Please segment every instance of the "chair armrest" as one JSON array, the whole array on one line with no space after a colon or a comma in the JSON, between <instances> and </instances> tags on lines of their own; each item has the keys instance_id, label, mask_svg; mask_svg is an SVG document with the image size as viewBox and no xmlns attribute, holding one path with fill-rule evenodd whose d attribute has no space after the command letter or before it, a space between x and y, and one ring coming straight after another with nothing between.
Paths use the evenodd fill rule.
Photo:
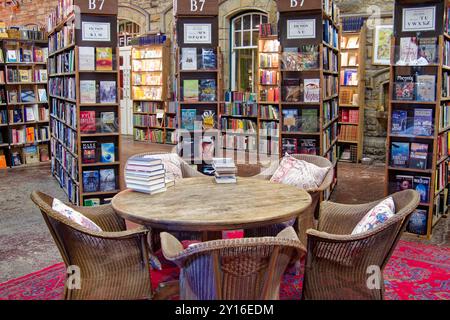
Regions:
<instances>
[{"instance_id":1,"label":"chair armrest","mask_svg":"<svg viewBox=\"0 0 450 320\"><path fill-rule=\"evenodd\" d=\"M356 205L350 205L340 204L326 201L321 203L318 225L318 230L332 234L341 235L350 234L355 227L368 211L379 203L379 200L371 203Z\"/></svg>"},{"instance_id":2,"label":"chair armrest","mask_svg":"<svg viewBox=\"0 0 450 320\"><path fill-rule=\"evenodd\" d=\"M267 169L262 170L262 172L252 178L258 179L265 180L270 180L273 175L276 171L279 165L279 161L273 161Z\"/></svg>"},{"instance_id":3,"label":"chair armrest","mask_svg":"<svg viewBox=\"0 0 450 320\"><path fill-rule=\"evenodd\" d=\"M93 207L80 207L70 206L75 210L81 213L96 223L103 231L108 232L118 232L126 230L126 225L124 219L117 215L111 205L107 204L108 205L104 205Z\"/></svg>"},{"instance_id":4,"label":"chair armrest","mask_svg":"<svg viewBox=\"0 0 450 320\"><path fill-rule=\"evenodd\" d=\"M177 261L179 259L175 258L184 250L183 246L179 240L177 239L172 235L166 232L161 232L163 233L160 233L162 251L164 256L167 260L172 261L178 264Z\"/></svg>"},{"instance_id":5,"label":"chair armrest","mask_svg":"<svg viewBox=\"0 0 450 320\"><path fill-rule=\"evenodd\" d=\"M322 192L329 188L332 183L333 183L334 177L334 169L335 168L331 167L324 179L322 183L317 190L318 192Z\"/></svg>"},{"instance_id":6,"label":"chair armrest","mask_svg":"<svg viewBox=\"0 0 450 320\"><path fill-rule=\"evenodd\" d=\"M88 235L93 237L98 238L109 240L125 240L129 239L145 237L146 240L150 231L144 227L140 227L135 229L115 232L86 232Z\"/></svg>"},{"instance_id":7,"label":"chair armrest","mask_svg":"<svg viewBox=\"0 0 450 320\"><path fill-rule=\"evenodd\" d=\"M285 239L297 241L300 248L297 249L300 258L301 258L305 255L307 251L305 246L301 243L297 234L293 227L288 227L283 230L277 234L276 238L280 238Z\"/></svg>"}]
</instances>

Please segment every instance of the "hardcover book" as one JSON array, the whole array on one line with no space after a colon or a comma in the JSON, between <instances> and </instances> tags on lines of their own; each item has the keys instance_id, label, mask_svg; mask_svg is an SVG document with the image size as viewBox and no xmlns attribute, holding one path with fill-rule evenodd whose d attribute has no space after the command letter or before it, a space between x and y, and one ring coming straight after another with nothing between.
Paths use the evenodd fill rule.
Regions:
<instances>
[{"instance_id":1,"label":"hardcover book","mask_svg":"<svg viewBox=\"0 0 450 320\"><path fill-rule=\"evenodd\" d=\"M116 103L117 101L117 96L116 98L117 93L116 82L114 81L100 81L100 103Z\"/></svg>"},{"instance_id":2,"label":"hardcover book","mask_svg":"<svg viewBox=\"0 0 450 320\"><path fill-rule=\"evenodd\" d=\"M85 164L91 163L95 163L97 162L96 149L96 141L82 141L81 143L82 159L82 163Z\"/></svg>"},{"instance_id":3,"label":"hardcover book","mask_svg":"<svg viewBox=\"0 0 450 320\"><path fill-rule=\"evenodd\" d=\"M433 102L436 101L436 76L434 75L417 75L416 78L416 97L417 101L429 102Z\"/></svg>"},{"instance_id":4,"label":"hardcover book","mask_svg":"<svg viewBox=\"0 0 450 320\"><path fill-rule=\"evenodd\" d=\"M428 149L428 144L415 143L411 143L410 161L409 164L410 168L419 169L423 169L421 170L427 169Z\"/></svg>"},{"instance_id":5,"label":"hardcover book","mask_svg":"<svg viewBox=\"0 0 450 320\"><path fill-rule=\"evenodd\" d=\"M428 203L429 201L430 185L431 179L432 178L428 177L415 176L414 178L413 187L420 195L420 202L423 203Z\"/></svg>"},{"instance_id":6,"label":"hardcover book","mask_svg":"<svg viewBox=\"0 0 450 320\"><path fill-rule=\"evenodd\" d=\"M407 129L408 117L407 111L403 110L394 110L392 113L392 124L391 133L394 134L400 135L405 134L407 133Z\"/></svg>"},{"instance_id":7,"label":"hardcover book","mask_svg":"<svg viewBox=\"0 0 450 320\"><path fill-rule=\"evenodd\" d=\"M318 117L319 119L318 113L319 109L313 108L315 109L302 109L301 116L301 131L307 133L316 133L318 130Z\"/></svg>"},{"instance_id":8,"label":"hardcover book","mask_svg":"<svg viewBox=\"0 0 450 320\"><path fill-rule=\"evenodd\" d=\"M414 130L413 128L414 135L421 136L432 136L433 134L433 110L431 109L422 109L416 108L414 111Z\"/></svg>"},{"instance_id":9,"label":"hardcover book","mask_svg":"<svg viewBox=\"0 0 450 320\"><path fill-rule=\"evenodd\" d=\"M285 154L285 153L292 154L297 154L297 139L293 138L283 138L282 141L282 153Z\"/></svg>"},{"instance_id":10,"label":"hardcover book","mask_svg":"<svg viewBox=\"0 0 450 320\"><path fill-rule=\"evenodd\" d=\"M284 101L287 102L299 102L300 100L302 89L300 86L300 79L294 79L290 78L292 79L284 79L283 82L283 89Z\"/></svg>"},{"instance_id":11,"label":"hardcover book","mask_svg":"<svg viewBox=\"0 0 450 320\"><path fill-rule=\"evenodd\" d=\"M100 191L103 192L112 191L116 190L116 181L115 170L113 169L101 169L100 172Z\"/></svg>"},{"instance_id":12,"label":"hardcover book","mask_svg":"<svg viewBox=\"0 0 450 320\"><path fill-rule=\"evenodd\" d=\"M202 48L202 67L203 69L212 70L217 68L217 60L216 55L214 51L214 49L208 49Z\"/></svg>"},{"instance_id":13,"label":"hardcover book","mask_svg":"<svg viewBox=\"0 0 450 320\"><path fill-rule=\"evenodd\" d=\"M284 109L282 110L283 118L283 128L282 130L286 132L297 132L300 130L298 114L298 110L296 109Z\"/></svg>"},{"instance_id":14,"label":"hardcover book","mask_svg":"<svg viewBox=\"0 0 450 320\"><path fill-rule=\"evenodd\" d=\"M409 149L410 145L409 143L399 142L392 142L391 147L391 162L392 166L397 167L408 167L409 157L410 154Z\"/></svg>"},{"instance_id":15,"label":"hardcover book","mask_svg":"<svg viewBox=\"0 0 450 320\"><path fill-rule=\"evenodd\" d=\"M101 146L101 162L106 163L110 163L115 161L115 147L114 143L102 143Z\"/></svg>"},{"instance_id":16,"label":"hardcover book","mask_svg":"<svg viewBox=\"0 0 450 320\"><path fill-rule=\"evenodd\" d=\"M79 70L82 71L94 71L95 69L95 48L93 47L79 47L78 58L79 56Z\"/></svg>"},{"instance_id":17,"label":"hardcover book","mask_svg":"<svg viewBox=\"0 0 450 320\"><path fill-rule=\"evenodd\" d=\"M83 179L83 188L84 192L97 192L99 191L100 179L99 172L98 170L94 170L92 171L84 171L82 175Z\"/></svg>"},{"instance_id":18,"label":"hardcover book","mask_svg":"<svg viewBox=\"0 0 450 320\"><path fill-rule=\"evenodd\" d=\"M96 131L96 116L95 111L80 111L80 129L81 133L95 133Z\"/></svg>"},{"instance_id":19,"label":"hardcover book","mask_svg":"<svg viewBox=\"0 0 450 320\"><path fill-rule=\"evenodd\" d=\"M421 209L416 209L411 215L411 216L406 229L408 232L420 235L426 235L427 233L427 218L428 214L427 210Z\"/></svg>"},{"instance_id":20,"label":"hardcover book","mask_svg":"<svg viewBox=\"0 0 450 320\"><path fill-rule=\"evenodd\" d=\"M437 64L438 62L438 56L437 52L438 48L437 38L419 38L419 42L418 59L417 64L420 65Z\"/></svg>"},{"instance_id":21,"label":"hardcover book","mask_svg":"<svg viewBox=\"0 0 450 320\"><path fill-rule=\"evenodd\" d=\"M395 192L398 192L411 189L413 188L413 182L414 178L413 176L405 175L396 175L396 187Z\"/></svg>"},{"instance_id":22,"label":"hardcover book","mask_svg":"<svg viewBox=\"0 0 450 320\"><path fill-rule=\"evenodd\" d=\"M182 54L181 61L181 69L184 70L197 70L197 48L182 48L181 51L181 56Z\"/></svg>"},{"instance_id":23,"label":"hardcover book","mask_svg":"<svg viewBox=\"0 0 450 320\"><path fill-rule=\"evenodd\" d=\"M25 102L26 103L31 102L35 102L36 100L35 94L33 90L22 90L21 93L21 102Z\"/></svg>"},{"instance_id":24,"label":"hardcover book","mask_svg":"<svg viewBox=\"0 0 450 320\"><path fill-rule=\"evenodd\" d=\"M395 83L395 94L394 99L397 100L405 100L410 101L414 100L415 85L414 81L414 77L413 75L409 75L407 76L396 76Z\"/></svg>"},{"instance_id":25,"label":"hardcover book","mask_svg":"<svg viewBox=\"0 0 450 320\"><path fill-rule=\"evenodd\" d=\"M216 92L217 90L216 84L216 80L212 79L204 79L200 80L200 89L199 87L200 93L200 101L210 101L212 102L217 100Z\"/></svg>"},{"instance_id":26,"label":"hardcover book","mask_svg":"<svg viewBox=\"0 0 450 320\"><path fill-rule=\"evenodd\" d=\"M84 206L89 207L93 207L100 206L100 202L101 203L99 198L92 198L88 199L85 199L84 202Z\"/></svg>"},{"instance_id":27,"label":"hardcover book","mask_svg":"<svg viewBox=\"0 0 450 320\"><path fill-rule=\"evenodd\" d=\"M45 88L39 88L38 91L38 97L40 102L47 102L47 93Z\"/></svg>"},{"instance_id":28,"label":"hardcover book","mask_svg":"<svg viewBox=\"0 0 450 320\"><path fill-rule=\"evenodd\" d=\"M26 49L23 50L22 62L29 63L31 63L33 58L32 59L33 53L32 55L32 50Z\"/></svg>"},{"instance_id":29,"label":"hardcover book","mask_svg":"<svg viewBox=\"0 0 450 320\"><path fill-rule=\"evenodd\" d=\"M310 103L319 102L320 100L320 79L305 79L304 82L304 102Z\"/></svg>"},{"instance_id":30,"label":"hardcover book","mask_svg":"<svg viewBox=\"0 0 450 320\"><path fill-rule=\"evenodd\" d=\"M97 47L96 50L96 70L103 71L109 71L113 70L112 47Z\"/></svg>"},{"instance_id":31,"label":"hardcover book","mask_svg":"<svg viewBox=\"0 0 450 320\"><path fill-rule=\"evenodd\" d=\"M7 62L12 63L14 63L18 62L17 59L17 51L15 50L7 50Z\"/></svg>"},{"instance_id":32,"label":"hardcover book","mask_svg":"<svg viewBox=\"0 0 450 320\"><path fill-rule=\"evenodd\" d=\"M399 60L397 61L397 65L416 65L417 63L418 53L418 49L417 38L415 37L405 37L400 39L399 56Z\"/></svg>"},{"instance_id":33,"label":"hardcover book","mask_svg":"<svg viewBox=\"0 0 450 320\"><path fill-rule=\"evenodd\" d=\"M80 80L80 102L83 103L96 103L96 81L94 80Z\"/></svg>"},{"instance_id":34,"label":"hardcover book","mask_svg":"<svg viewBox=\"0 0 450 320\"><path fill-rule=\"evenodd\" d=\"M182 109L181 112L181 128L187 130L194 130L195 126L196 114L196 109Z\"/></svg>"},{"instance_id":35,"label":"hardcover book","mask_svg":"<svg viewBox=\"0 0 450 320\"><path fill-rule=\"evenodd\" d=\"M314 139L299 139L299 142L298 153L301 154L317 155L318 151L317 146L317 141Z\"/></svg>"},{"instance_id":36,"label":"hardcover book","mask_svg":"<svg viewBox=\"0 0 450 320\"><path fill-rule=\"evenodd\" d=\"M184 101L189 102L198 102L199 100L199 80L183 80L183 95Z\"/></svg>"},{"instance_id":37,"label":"hardcover book","mask_svg":"<svg viewBox=\"0 0 450 320\"><path fill-rule=\"evenodd\" d=\"M109 133L113 133L116 132L115 118L115 114L112 110L107 112L101 112L100 114L100 118L101 132Z\"/></svg>"}]
</instances>

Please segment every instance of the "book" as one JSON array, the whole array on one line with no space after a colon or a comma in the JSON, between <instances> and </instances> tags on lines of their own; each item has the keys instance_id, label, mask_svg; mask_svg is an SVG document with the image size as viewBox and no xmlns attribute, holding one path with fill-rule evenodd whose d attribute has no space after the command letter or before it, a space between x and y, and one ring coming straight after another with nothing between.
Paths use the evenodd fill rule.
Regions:
<instances>
[{"instance_id":1,"label":"book","mask_svg":"<svg viewBox=\"0 0 450 320\"><path fill-rule=\"evenodd\" d=\"M202 68L208 70L217 68L217 60L216 55L214 51L214 49L210 49L202 48Z\"/></svg>"},{"instance_id":2,"label":"book","mask_svg":"<svg viewBox=\"0 0 450 320\"><path fill-rule=\"evenodd\" d=\"M410 159L409 164L410 168L418 169L422 169L423 170L427 169L428 149L428 144L415 143L411 143L410 150L411 148L410 155Z\"/></svg>"},{"instance_id":3,"label":"book","mask_svg":"<svg viewBox=\"0 0 450 320\"><path fill-rule=\"evenodd\" d=\"M97 47L96 50L96 70L101 71L109 71L113 70L113 66L112 49L111 47Z\"/></svg>"},{"instance_id":4,"label":"book","mask_svg":"<svg viewBox=\"0 0 450 320\"><path fill-rule=\"evenodd\" d=\"M418 57L417 64L420 65L437 64L438 62L438 56L437 52L438 48L437 38L419 38L418 41Z\"/></svg>"},{"instance_id":5,"label":"book","mask_svg":"<svg viewBox=\"0 0 450 320\"><path fill-rule=\"evenodd\" d=\"M414 178L413 176L405 175L396 175L395 179L396 185L395 193L396 192L398 192L411 189L413 188L413 182Z\"/></svg>"},{"instance_id":6,"label":"book","mask_svg":"<svg viewBox=\"0 0 450 320\"><path fill-rule=\"evenodd\" d=\"M200 93L199 97L200 101L208 101L215 102L217 98L216 93L217 89L216 84L216 80L214 79L203 79L199 81L199 89Z\"/></svg>"},{"instance_id":7,"label":"book","mask_svg":"<svg viewBox=\"0 0 450 320\"><path fill-rule=\"evenodd\" d=\"M183 80L183 97L184 101L189 102L198 102L199 100L199 80Z\"/></svg>"},{"instance_id":8,"label":"book","mask_svg":"<svg viewBox=\"0 0 450 320\"><path fill-rule=\"evenodd\" d=\"M428 214L427 210L421 209L416 209L411 215L411 216L406 229L407 231L408 232L420 235L426 235L427 233L428 218Z\"/></svg>"},{"instance_id":9,"label":"book","mask_svg":"<svg viewBox=\"0 0 450 320\"><path fill-rule=\"evenodd\" d=\"M80 111L80 129L81 133L95 133L96 131L96 115L95 111Z\"/></svg>"},{"instance_id":10,"label":"book","mask_svg":"<svg viewBox=\"0 0 450 320\"><path fill-rule=\"evenodd\" d=\"M418 52L418 47L417 38L415 37L404 37L400 39L399 54L399 58L397 62L397 65L415 65L417 64Z\"/></svg>"},{"instance_id":11,"label":"book","mask_svg":"<svg viewBox=\"0 0 450 320\"><path fill-rule=\"evenodd\" d=\"M284 154L288 153L289 154L297 154L297 139L293 138L283 138L282 141L282 153Z\"/></svg>"},{"instance_id":12,"label":"book","mask_svg":"<svg viewBox=\"0 0 450 320\"><path fill-rule=\"evenodd\" d=\"M85 199L84 202L84 206L89 207L93 207L100 206L100 202L101 203L99 198L92 198L88 199Z\"/></svg>"},{"instance_id":13,"label":"book","mask_svg":"<svg viewBox=\"0 0 450 320\"><path fill-rule=\"evenodd\" d=\"M78 49L79 65L79 70L82 71L94 71L95 69L95 48L93 47L79 47Z\"/></svg>"},{"instance_id":14,"label":"book","mask_svg":"<svg viewBox=\"0 0 450 320\"><path fill-rule=\"evenodd\" d=\"M115 170L113 169L101 169L99 174L100 176L100 184L99 188L101 192L113 191L116 190L116 179Z\"/></svg>"},{"instance_id":15,"label":"book","mask_svg":"<svg viewBox=\"0 0 450 320\"><path fill-rule=\"evenodd\" d=\"M33 55L32 50L26 49L24 49L22 55L22 62L29 63L33 62Z\"/></svg>"},{"instance_id":16,"label":"book","mask_svg":"<svg viewBox=\"0 0 450 320\"><path fill-rule=\"evenodd\" d=\"M436 76L434 75L417 75L416 78L416 97L417 101L429 102L433 102L436 101Z\"/></svg>"},{"instance_id":17,"label":"book","mask_svg":"<svg viewBox=\"0 0 450 320\"><path fill-rule=\"evenodd\" d=\"M47 82L48 78L47 70L45 69L39 69L39 78L40 82Z\"/></svg>"},{"instance_id":18,"label":"book","mask_svg":"<svg viewBox=\"0 0 450 320\"><path fill-rule=\"evenodd\" d=\"M91 171L85 171L82 173L83 181L83 188L84 192L88 193L93 192L98 192L100 189L100 180L99 171L97 170L93 170Z\"/></svg>"},{"instance_id":19,"label":"book","mask_svg":"<svg viewBox=\"0 0 450 320\"><path fill-rule=\"evenodd\" d=\"M310 103L319 102L320 100L320 79L304 79L304 102Z\"/></svg>"},{"instance_id":20,"label":"book","mask_svg":"<svg viewBox=\"0 0 450 320\"><path fill-rule=\"evenodd\" d=\"M100 115L100 124L101 132L109 133L113 133L116 132L115 115L114 111L110 111L106 112L101 112Z\"/></svg>"},{"instance_id":21,"label":"book","mask_svg":"<svg viewBox=\"0 0 450 320\"><path fill-rule=\"evenodd\" d=\"M39 88L38 91L38 96L39 102L47 102L47 93L45 88Z\"/></svg>"},{"instance_id":22,"label":"book","mask_svg":"<svg viewBox=\"0 0 450 320\"><path fill-rule=\"evenodd\" d=\"M314 133L318 131L319 130L318 125L319 127L318 121L319 117L318 112L319 110L315 108L311 108L313 109L302 109L301 114L301 131L307 133Z\"/></svg>"},{"instance_id":23,"label":"book","mask_svg":"<svg viewBox=\"0 0 450 320\"><path fill-rule=\"evenodd\" d=\"M407 133L407 129L408 117L407 111L403 110L393 110L392 115L392 122L391 133L394 134L400 135L405 134Z\"/></svg>"},{"instance_id":24,"label":"book","mask_svg":"<svg viewBox=\"0 0 450 320\"><path fill-rule=\"evenodd\" d=\"M15 50L7 50L7 62L11 63L15 63L18 62L17 57L17 51Z\"/></svg>"},{"instance_id":25,"label":"book","mask_svg":"<svg viewBox=\"0 0 450 320\"><path fill-rule=\"evenodd\" d=\"M26 146L28 147L24 147L22 151L24 162L25 164L29 164L38 163L40 162L39 158L39 154L37 146Z\"/></svg>"},{"instance_id":26,"label":"book","mask_svg":"<svg viewBox=\"0 0 450 320\"><path fill-rule=\"evenodd\" d=\"M4 154L0 154L0 169L5 169L7 168L6 157Z\"/></svg>"},{"instance_id":27,"label":"book","mask_svg":"<svg viewBox=\"0 0 450 320\"><path fill-rule=\"evenodd\" d=\"M196 113L196 109L182 109L181 112L181 128L187 130L194 130L195 128Z\"/></svg>"},{"instance_id":28,"label":"book","mask_svg":"<svg viewBox=\"0 0 450 320\"><path fill-rule=\"evenodd\" d=\"M115 147L114 143L102 143L101 146L101 162L104 163L110 163L115 161Z\"/></svg>"},{"instance_id":29,"label":"book","mask_svg":"<svg viewBox=\"0 0 450 320\"><path fill-rule=\"evenodd\" d=\"M294 79L290 78L292 79L284 79L283 82L283 89L284 101L287 102L299 102L300 100L302 89L300 86L300 80L298 79Z\"/></svg>"},{"instance_id":30,"label":"book","mask_svg":"<svg viewBox=\"0 0 450 320\"><path fill-rule=\"evenodd\" d=\"M87 104L92 103L96 103L96 81L94 80L80 80L80 103L84 103Z\"/></svg>"},{"instance_id":31,"label":"book","mask_svg":"<svg viewBox=\"0 0 450 320\"><path fill-rule=\"evenodd\" d=\"M283 120L283 126L282 130L286 132L296 132L300 130L298 114L298 109L284 109L282 110Z\"/></svg>"},{"instance_id":32,"label":"book","mask_svg":"<svg viewBox=\"0 0 450 320\"><path fill-rule=\"evenodd\" d=\"M429 177L415 176L414 179L413 183L413 187L420 195L420 202L423 203L427 203L429 202L429 198L430 188L431 178Z\"/></svg>"},{"instance_id":33,"label":"book","mask_svg":"<svg viewBox=\"0 0 450 320\"><path fill-rule=\"evenodd\" d=\"M97 149L96 145L96 141L82 141L81 144L81 151L82 163L85 164L92 163L96 163L97 161L96 149Z\"/></svg>"},{"instance_id":34,"label":"book","mask_svg":"<svg viewBox=\"0 0 450 320\"><path fill-rule=\"evenodd\" d=\"M414 79L414 75L410 75L404 76L399 75L395 77L395 88L394 99L397 100L405 100L410 101L414 100L415 86Z\"/></svg>"},{"instance_id":35,"label":"book","mask_svg":"<svg viewBox=\"0 0 450 320\"><path fill-rule=\"evenodd\" d=\"M34 111L33 107L29 106L28 106L24 108L25 114L25 122L32 122L37 121Z\"/></svg>"},{"instance_id":36,"label":"book","mask_svg":"<svg viewBox=\"0 0 450 320\"><path fill-rule=\"evenodd\" d=\"M182 48L181 51L181 70L197 70L197 48Z\"/></svg>"},{"instance_id":37,"label":"book","mask_svg":"<svg viewBox=\"0 0 450 320\"><path fill-rule=\"evenodd\" d=\"M401 142L392 142L391 145L391 165L397 167L408 167L409 157L410 154L409 149L410 145L409 143Z\"/></svg>"},{"instance_id":38,"label":"book","mask_svg":"<svg viewBox=\"0 0 450 320\"><path fill-rule=\"evenodd\" d=\"M414 124L413 131L414 135L421 136L432 136L433 134L433 110L431 109L423 109L415 108L414 111Z\"/></svg>"},{"instance_id":39,"label":"book","mask_svg":"<svg viewBox=\"0 0 450 320\"><path fill-rule=\"evenodd\" d=\"M299 139L298 148L298 153L301 154L317 155L318 154L317 141L318 140L312 139Z\"/></svg>"},{"instance_id":40,"label":"book","mask_svg":"<svg viewBox=\"0 0 450 320\"><path fill-rule=\"evenodd\" d=\"M22 90L20 94L21 100L21 102L27 103L30 102L34 102L36 101L35 92L32 90Z\"/></svg>"},{"instance_id":41,"label":"book","mask_svg":"<svg viewBox=\"0 0 450 320\"><path fill-rule=\"evenodd\" d=\"M116 82L114 81L100 81L100 87L99 85L100 91L100 103L116 103L117 101L117 93Z\"/></svg>"}]
</instances>

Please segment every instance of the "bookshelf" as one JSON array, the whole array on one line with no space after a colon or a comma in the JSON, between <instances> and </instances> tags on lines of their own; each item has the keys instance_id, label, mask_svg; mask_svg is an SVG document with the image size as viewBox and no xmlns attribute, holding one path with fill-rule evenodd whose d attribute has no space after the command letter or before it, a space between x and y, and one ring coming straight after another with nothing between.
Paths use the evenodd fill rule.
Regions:
<instances>
[{"instance_id":1,"label":"bookshelf","mask_svg":"<svg viewBox=\"0 0 450 320\"><path fill-rule=\"evenodd\" d=\"M44 31L29 30L25 29L7 29L8 38L0 39L0 140L0 169L21 167L46 163L50 162L49 153L50 130L49 123L49 110L47 92L47 71L46 67L47 49L47 42L43 40L46 36Z\"/></svg>"},{"instance_id":2,"label":"bookshelf","mask_svg":"<svg viewBox=\"0 0 450 320\"><path fill-rule=\"evenodd\" d=\"M363 151L364 122L365 90L365 63L366 41L366 27L364 23L359 31L343 32L341 35L340 83L339 100L339 129L338 144L339 148L338 153L339 157L339 161L354 162L361 162Z\"/></svg>"},{"instance_id":3,"label":"bookshelf","mask_svg":"<svg viewBox=\"0 0 450 320\"><path fill-rule=\"evenodd\" d=\"M133 110L133 129L135 141L144 141L163 144L175 144L176 116L176 110L170 109L173 104L169 104L168 87L168 76L170 72L170 41L164 37L155 36L155 39L165 39L163 43L133 46L132 51L132 88Z\"/></svg>"},{"instance_id":4,"label":"bookshelf","mask_svg":"<svg viewBox=\"0 0 450 320\"><path fill-rule=\"evenodd\" d=\"M281 47L281 101L280 106L281 126L280 156L286 152L318 155L328 158L333 164L336 177L330 188L324 192L321 198L327 200L333 191L337 181L337 158L339 79L339 14L335 2L327 0L322 2L312 1L298 2L296 7L290 1L284 0L277 3L280 14L278 27Z\"/></svg>"},{"instance_id":5,"label":"bookshelf","mask_svg":"<svg viewBox=\"0 0 450 320\"><path fill-rule=\"evenodd\" d=\"M117 98L119 82L117 36L117 1L110 1L107 6L89 6L87 0L60 0L58 6L48 19L48 30L49 56L48 61L49 79L48 86L50 110L52 173L73 204L90 206L107 203L120 189L120 112ZM74 14L72 4L76 5L81 9L80 15Z\"/></svg>"},{"instance_id":6,"label":"bookshelf","mask_svg":"<svg viewBox=\"0 0 450 320\"><path fill-rule=\"evenodd\" d=\"M447 55L446 44L450 38L447 33L449 28L448 21L449 1L425 1L417 2L402 0L395 1L394 34L392 41L390 95L387 145L386 182L386 194L413 188L421 194L421 202L418 208L413 214L407 227L407 232L423 237L430 238L435 224L448 212L448 166L449 162L448 143L448 133L450 128L446 122L447 94L447 87L444 81L449 69L445 60ZM428 19L427 26L414 27L416 19Z\"/></svg>"},{"instance_id":7,"label":"bookshelf","mask_svg":"<svg viewBox=\"0 0 450 320\"><path fill-rule=\"evenodd\" d=\"M197 165L198 170L205 172L210 169L209 161L215 156L221 143L221 128L219 116L222 98L222 56L218 43L219 37L218 30L218 1L207 1L201 6L190 6L189 2L178 0L174 2L175 24L175 59L176 63L174 99L177 110L178 124L179 129L177 138L179 154L189 163Z\"/></svg>"}]
</instances>

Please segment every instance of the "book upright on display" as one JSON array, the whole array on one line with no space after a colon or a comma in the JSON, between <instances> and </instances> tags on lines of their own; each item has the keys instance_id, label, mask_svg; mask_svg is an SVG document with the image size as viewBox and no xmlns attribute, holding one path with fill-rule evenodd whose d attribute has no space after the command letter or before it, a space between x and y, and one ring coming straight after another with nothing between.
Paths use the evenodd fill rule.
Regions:
<instances>
[{"instance_id":1,"label":"book upright on display","mask_svg":"<svg viewBox=\"0 0 450 320\"><path fill-rule=\"evenodd\" d=\"M432 102L436 101L436 76L434 75L417 75L416 78L416 96L417 101L428 102Z\"/></svg>"},{"instance_id":2,"label":"book upright on display","mask_svg":"<svg viewBox=\"0 0 450 320\"><path fill-rule=\"evenodd\" d=\"M112 48L110 47L97 47L96 50L96 70L101 71L112 71L113 69L113 65Z\"/></svg>"},{"instance_id":3,"label":"book upright on display","mask_svg":"<svg viewBox=\"0 0 450 320\"><path fill-rule=\"evenodd\" d=\"M414 100L415 92L415 87L414 76L412 75L402 76L398 75L400 76L396 76L395 83L395 94L394 99L397 100L406 100L410 101Z\"/></svg>"},{"instance_id":4,"label":"book upright on display","mask_svg":"<svg viewBox=\"0 0 450 320\"><path fill-rule=\"evenodd\" d=\"M190 71L197 70L197 49L195 48L182 48L181 51L181 70L187 70L185 71L192 70Z\"/></svg>"},{"instance_id":5,"label":"book upright on display","mask_svg":"<svg viewBox=\"0 0 450 320\"><path fill-rule=\"evenodd\" d=\"M95 69L95 64L96 60L95 53L95 48L93 47L79 47L78 51L79 61L79 70L82 71L94 71Z\"/></svg>"},{"instance_id":6,"label":"book upright on display","mask_svg":"<svg viewBox=\"0 0 450 320\"><path fill-rule=\"evenodd\" d=\"M94 80L80 80L80 103L87 103L85 104L92 103L96 103L96 81Z\"/></svg>"},{"instance_id":7,"label":"book upright on display","mask_svg":"<svg viewBox=\"0 0 450 320\"><path fill-rule=\"evenodd\" d=\"M116 180L115 169L101 169L99 172L100 181L99 184L99 188L101 192L105 192L112 191L116 190Z\"/></svg>"},{"instance_id":8,"label":"book upright on display","mask_svg":"<svg viewBox=\"0 0 450 320\"><path fill-rule=\"evenodd\" d=\"M402 142L392 142L391 145L391 160L392 166L397 167L404 167L404 168L408 167L410 152L409 153L410 148L410 144L407 142L408 143Z\"/></svg>"},{"instance_id":9,"label":"book upright on display","mask_svg":"<svg viewBox=\"0 0 450 320\"><path fill-rule=\"evenodd\" d=\"M96 141L83 141L81 142L82 162L84 164L95 163L97 162L96 149Z\"/></svg>"}]
</instances>

